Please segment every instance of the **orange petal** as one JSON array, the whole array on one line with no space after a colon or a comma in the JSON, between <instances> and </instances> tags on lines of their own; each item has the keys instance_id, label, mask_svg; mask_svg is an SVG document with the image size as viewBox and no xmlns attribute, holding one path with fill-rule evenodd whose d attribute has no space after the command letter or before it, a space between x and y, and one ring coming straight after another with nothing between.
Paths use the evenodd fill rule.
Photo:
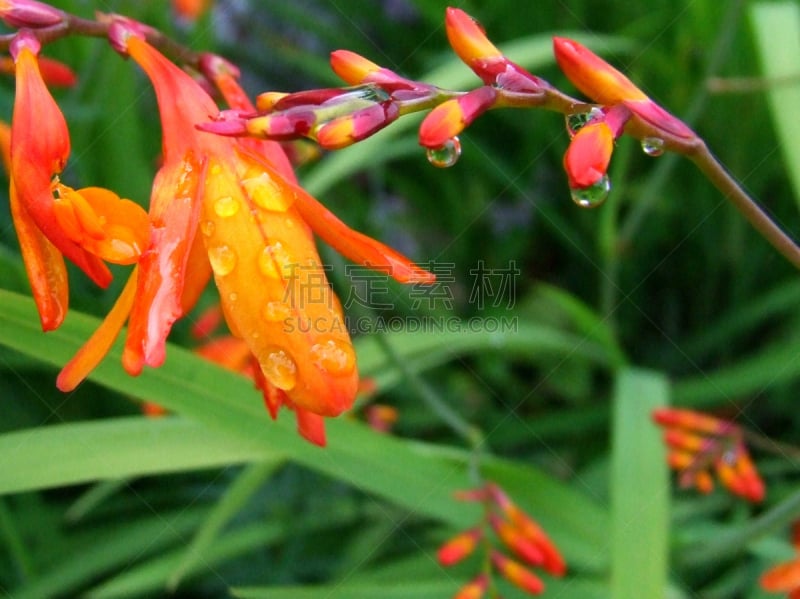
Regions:
<instances>
[{"instance_id":1,"label":"orange petal","mask_svg":"<svg viewBox=\"0 0 800 599\"><path fill-rule=\"evenodd\" d=\"M100 259L87 252L71 240L60 227L53 213L53 198L50 185L52 174L62 171L70 151L69 135L64 117L45 85L39 70L37 57L31 49L23 45L16 54L16 87L11 142L11 172L20 202L41 231L60 252L80 268L101 287L105 287L111 282L111 273Z\"/></svg>"},{"instance_id":2,"label":"orange petal","mask_svg":"<svg viewBox=\"0 0 800 599\"><path fill-rule=\"evenodd\" d=\"M288 202L282 200L283 190L257 163L242 162L237 167L241 174L232 171L228 165L212 161L205 180L202 222L214 225L200 227L229 327L244 339L257 359L267 381L285 392L295 406L321 415L334 416L353 405L357 389L356 359L340 307L329 286L311 232L294 209L289 195Z\"/></svg>"},{"instance_id":3,"label":"orange petal","mask_svg":"<svg viewBox=\"0 0 800 599\"><path fill-rule=\"evenodd\" d=\"M604 122L587 124L577 132L571 141L564 158L564 167L567 174L570 187L574 189L580 189L592 186L605 176L614 146L614 136L610 127Z\"/></svg>"},{"instance_id":4,"label":"orange petal","mask_svg":"<svg viewBox=\"0 0 800 599\"><path fill-rule=\"evenodd\" d=\"M498 572L502 575L510 582L527 593L534 594L539 594L544 591L544 584L541 579L528 569L517 562L508 558L496 551L492 551L491 556L492 562Z\"/></svg>"},{"instance_id":5,"label":"orange petal","mask_svg":"<svg viewBox=\"0 0 800 599\"><path fill-rule=\"evenodd\" d=\"M784 593L800 589L800 560L797 559L779 564L764 573L760 578L759 583L762 589L769 592Z\"/></svg>"},{"instance_id":6,"label":"orange petal","mask_svg":"<svg viewBox=\"0 0 800 599\"><path fill-rule=\"evenodd\" d=\"M503 55L487 38L483 29L475 20L462 10L448 6L446 10L445 22L448 39L450 44L460 59L470 66L479 61L504 60Z\"/></svg>"},{"instance_id":7,"label":"orange petal","mask_svg":"<svg viewBox=\"0 0 800 599\"><path fill-rule=\"evenodd\" d=\"M21 254L43 330L48 331L58 328L66 315L69 300L67 272L63 257L58 250L42 233L19 201L13 178L9 180L9 198L12 221L20 244ZM0 123L0 153L6 169L10 170L10 128L4 123Z\"/></svg>"},{"instance_id":8,"label":"orange petal","mask_svg":"<svg viewBox=\"0 0 800 599\"><path fill-rule=\"evenodd\" d=\"M571 82L584 94L597 103L609 106L622 103L627 100L648 100L649 98L623 74L584 46L570 39L558 37L554 37L553 42L555 58L560 68Z\"/></svg>"},{"instance_id":9,"label":"orange petal","mask_svg":"<svg viewBox=\"0 0 800 599\"><path fill-rule=\"evenodd\" d=\"M324 419L322 416L301 408L295 408L298 433L304 438L314 444L321 447L325 447L326 443L325 426Z\"/></svg>"},{"instance_id":10,"label":"orange petal","mask_svg":"<svg viewBox=\"0 0 800 599\"><path fill-rule=\"evenodd\" d=\"M59 390L66 392L75 389L101 361L111 348L125 322L135 298L137 279L137 269L134 268L123 290L112 309L107 315L100 326L69 362L64 366L58 376L56 384Z\"/></svg>"}]
</instances>

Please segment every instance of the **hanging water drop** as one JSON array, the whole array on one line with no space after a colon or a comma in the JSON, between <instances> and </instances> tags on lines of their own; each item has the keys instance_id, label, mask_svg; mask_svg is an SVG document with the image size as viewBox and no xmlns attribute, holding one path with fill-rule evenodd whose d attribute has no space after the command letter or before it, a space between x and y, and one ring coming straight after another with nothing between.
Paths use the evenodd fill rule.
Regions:
<instances>
[{"instance_id":1,"label":"hanging water drop","mask_svg":"<svg viewBox=\"0 0 800 599\"><path fill-rule=\"evenodd\" d=\"M594 184L588 187L571 189L571 196L573 201L579 206L583 208L594 208L603 204L607 198L609 194L611 186L609 177L605 175Z\"/></svg>"},{"instance_id":2,"label":"hanging water drop","mask_svg":"<svg viewBox=\"0 0 800 599\"><path fill-rule=\"evenodd\" d=\"M428 148L426 151L428 161L434 166L438 168L447 168L453 166L458 160L461 155L461 145L458 137L454 136L446 141L445 144L438 148Z\"/></svg>"},{"instance_id":3,"label":"hanging water drop","mask_svg":"<svg viewBox=\"0 0 800 599\"><path fill-rule=\"evenodd\" d=\"M654 157L661 156L664 152L664 147L665 143L663 139L652 137L645 137L641 142L642 151L649 156Z\"/></svg>"},{"instance_id":4,"label":"hanging water drop","mask_svg":"<svg viewBox=\"0 0 800 599\"><path fill-rule=\"evenodd\" d=\"M568 114L565 117L566 129L571 139L577 132L591 121L596 118L602 117L603 113L601 109L597 107L593 107L587 111Z\"/></svg>"}]
</instances>

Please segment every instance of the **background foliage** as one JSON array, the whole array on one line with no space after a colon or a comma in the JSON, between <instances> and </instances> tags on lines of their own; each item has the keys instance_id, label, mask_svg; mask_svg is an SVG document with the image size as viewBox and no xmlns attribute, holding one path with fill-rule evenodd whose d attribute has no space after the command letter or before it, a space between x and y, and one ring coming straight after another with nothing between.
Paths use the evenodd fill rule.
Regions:
<instances>
[{"instance_id":1,"label":"background foliage","mask_svg":"<svg viewBox=\"0 0 800 599\"><path fill-rule=\"evenodd\" d=\"M364 334L356 341L362 375L376 381L376 400L396 406L401 416L393 437L373 433L357 416L330 423L329 447L322 451L297 438L287 418L272 424L247 380L207 365L178 345L192 346L187 322L177 327L165 367L132 380L123 373L116 353L75 393L63 396L54 389L55 373L108 310L124 278L121 271L111 292L101 293L74 271L71 314L61 331L40 333L9 217L0 226L0 586L5 596L135 596L174 591L177 596L308 597L447 597L476 569L474 564L444 572L434 561L438 543L480 517L474 506L452 501L452 491L474 485L474 462L545 526L571 564L568 578L548 581L547 597L759 597L758 573L791 553L784 527L797 515L796 464L790 454L755 453L768 485L766 504L752 508L719 491L707 497L672 490L649 409L667 403L713 409L783 443L797 443L800 329L797 273L764 242L688 162L672 157L648 158L630 138L620 140L613 159L611 196L603 208L586 212L572 204L560 163L568 139L559 115L505 110L486 114L462 136L464 155L452 169L433 169L416 143L415 122L401 123L356 147L323 157L300 170L305 185L348 223L422 261L444 265L455 303L416 306L407 289L387 284L392 309L382 313L355 306L350 316L369 318L444 316L516 319L516 331ZM491 3L461 2L511 58L571 93L572 89L553 65L549 36L557 32L586 42L625 71L660 103L689 120L746 188L791 232L800 232L796 106L800 12L797 2L577 0L535 3L501 0ZM327 66L328 52L345 47L412 78L463 89L478 83L448 49L443 28L444 2L424 0L270 2L219 0L215 11L191 28L175 23L165 2L58 2L59 6L86 17L97 10L123 12L164 30L194 48L217 51L241 66L250 93L339 85ZM74 137L67 184L102 185L145 203L160 146L153 95L142 75L97 40L68 39L46 50L80 72L82 85L59 95ZM492 269L519 268L511 303L481 309L469 298L479 260ZM480 431L475 452L424 401L433 393ZM712 93L710 77L771 77L747 93ZM323 248L334 285L344 299L351 285L341 258ZM140 417L138 399L155 400L175 413L159 421ZM10 119L13 80L0 89L0 114Z\"/></svg>"}]
</instances>

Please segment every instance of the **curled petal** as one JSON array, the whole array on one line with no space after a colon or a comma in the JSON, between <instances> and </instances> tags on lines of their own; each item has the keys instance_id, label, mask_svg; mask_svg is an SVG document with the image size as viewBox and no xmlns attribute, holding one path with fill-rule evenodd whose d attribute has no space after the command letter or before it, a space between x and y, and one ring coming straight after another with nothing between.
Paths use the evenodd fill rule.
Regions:
<instances>
[{"instance_id":1,"label":"curled petal","mask_svg":"<svg viewBox=\"0 0 800 599\"><path fill-rule=\"evenodd\" d=\"M584 94L595 102L605 105L615 105L627 100L648 100L649 98L623 74L584 46L573 40L554 36L553 41L554 52L558 65L570 81Z\"/></svg>"},{"instance_id":2,"label":"curled petal","mask_svg":"<svg viewBox=\"0 0 800 599\"><path fill-rule=\"evenodd\" d=\"M438 106L428 114L420 126L419 135L420 144L427 148L438 148L444 145L447 141L459 133L493 105L497 97L497 93L495 89L489 86L483 86L456 98L446 101Z\"/></svg>"},{"instance_id":3,"label":"curled petal","mask_svg":"<svg viewBox=\"0 0 800 599\"><path fill-rule=\"evenodd\" d=\"M50 331L59 327L67 313L69 296L67 272L63 257L56 247L44 236L18 199L14 180L10 177L9 188L9 201L12 220L20 245L21 253L43 331ZM10 150L10 141L11 129L4 123L0 123L0 156L6 169L10 172L11 165Z\"/></svg>"},{"instance_id":4,"label":"curled petal","mask_svg":"<svg viewBox=\"0 0 800 599\"><path fill-rule=\"evenodd\" d=\"M609 126L604 122L598 122L589 124L579 130L572 139L564 158L564 166L568 177L570 188L579 189L592 186L600 180L606 173L613 149L614 143L614 135Z\"/></svg>"},{"instance_id":5,"label":"curled petal","mask_svg":"<svg viewBox=\"0 0 800 599\"><path fill-rule=\"evenodd\" d=\"M53 198L51 190L51 176L63 169L70 151L69 135L63 115L47 89L41 76L36 55L28 45L25 37L20 34L14 40L19 42L13 49L16 65L16 90L11 135L11 172L19 199L36 225L57 249L80 268L102 288L111 282L111 274L99 258L87 252L69 238L59 225L53 211Z\"/></svg>"},{"instance_id":6,"label":"curled petal","mask_svg":"<svg viewBox=\"0 0 800 599\"><path fill-rule=\"evenodd\" d=\"M165 358L165 342L173 323L183 314L182 297L189 255L199 218L198 183L202 165L197 163L192 154L188 154L183 161L176 164L165 164L155 178L151 203L151 236L147 249L139 261L140 273L136 302L131 313L123 359L124 368L131 374L140 374L144 365L159 366Z\"/></svg>"},{"instance_id":7,"label":"curled petal","mask_svg":"<svg viewBox=\"0 0 800 599\"><path fill-rule=\"evenodd\" d=\"M97 187L84 188L76 191L66 186L58 185L59 196L54 202L54 211L56 219L67 234L73 241L91 253L109 262L119 264L133 264L139 259L150 238L150 228L147 213L137 204L129 200L122 199L114 193L106 189Z\"/></svg>"},{"instance_id":8,"label":"curled petal","mask_svg":"<svg viewBox=\"0 0 800 599\"><path fill-rule=\"evenodd\" d=\"M670 429L664 432L664 440L666 444L672 448L694 454L713 451L718 445L718 441L715 439L693 434L681 429Z\"/></svg>"}]
</instances>

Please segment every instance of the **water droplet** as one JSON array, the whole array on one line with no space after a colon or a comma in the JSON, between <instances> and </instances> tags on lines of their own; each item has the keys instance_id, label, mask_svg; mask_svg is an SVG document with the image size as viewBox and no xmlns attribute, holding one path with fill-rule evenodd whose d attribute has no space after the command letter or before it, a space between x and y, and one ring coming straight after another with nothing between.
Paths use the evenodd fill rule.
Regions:
<instances>
[{"instance_id":1,"label":"water droplet","mask_svg":"<svg viewBox=\"0 0 800 599\"><path fill-rule=\"evenodd\" d=\"M579 206L585 208L594 208L603 204L608 196L611 188L609 177L605 175L594 184L588 187L572 189L571 194L572 200Z\"/></svg>"},{"instance_id":2,"label":"water droplet","mask_svg":"<svg viewBox=\"0 0 800 599\"><path fill-rule=\"evenodd\" d=\"M263 373L269 382L276 387L285 391L289 391L295 387L297 380L297 366L295 362L285 350L279 348L275 348L268 352L263 360L260 360L260 365Z\"/></svg>"},{"instance_id":3,"label":"water droplet","mask_svg":"<svg viewBox=\"0 0 800 599\"><path fill-rule=\"evenodd\" d=\"M201 223L201 231L207 238L213 235L215 231L215 227L216 227L214 222L210 220L206 220Z\"/></svg>"},{"instance_id":4,"label":"water droplet","mask_svg":"<svg viewBox=\"0 0 800 599\"><path fill-rule=\"evenodd\" d=\"M230 196L223 196L216 200L214 204L214 210L217 215L222 218L225 218L233 216L240 210L240 204L238 200Z\"/></svg>"},{"instance_id":5,"label":"water droplet","mask_svg":"<svg viewBox=\"0 0 800 599\"><path fill-rule=\"evenodd\" d=\"M461 146L459 137L455 136L446 141L444 145L436 149L428 148L426 151L427 158L430 164L438 168L447 168L453 166L458 160L461 155Z\"/></svg>"},{"instance_id":6,"label":"water droplet","mask_svg":"<svg viewBox=\"0 0 800 599\"><path fill-rule=\"evenodd\" d=\"M565 118L566 129L570 137L574 137L576 133L593 119L601 117L603 113L601 109L597 107L592 107L590 110L586 111L568 114Z\"/></svg>"},{"instance_id":7,"label":"water droplet","mask_svg":"<svg viewBox=\"0 0 800 599\"><path fill-rule=\"evenodd\" d=\"M641 142L642 151L649 156L654 157L661 156L664 152L664 147L665 143L663 139L652 137L645 137Z\"/></svg>"},{"instance_id":8,"label":"water droplet","mask_svg":"<svg viewBox=\"0 0 800 599\"><path fill-rule=\"evenodd\" d=\"M285 226L288 230L295 227L295 222L294 220L290 218L286 218L285 221Z\"/></svg>"},{"instance_id":9,"label":"water droplet","mask_svg":"<svg viewBox=\"0 0 800 599\"><path fill-rule=\"evenodd\" d=\"M231 292L228 296L230 302L234 302L238 300L238 294L235 292Z\"/></svg>"},{"instance_id":10,"label":"water droplet","mask_svg":"<svg viewBox=\"0 0 800 599\"><path fill-rule=\"evenodd\" d=\"M266 210L278 212L285 212L293 202L293 198L287 196L283 192L280 187L268 173L262 171L259 175L242 180L242 184L247 194L253 201L258 206Z\"/></svg>"},{"instance_id":11,"label":"water droplet","mask_svg":"<svg viewBox=\"0 0 800 599\"><path fill-rule=\"evenodd\" d=\"M292 316L292 310L288 305L280 301L272 301L267 302L263 310L263 318L269 322L280 322Z\"/></svg>"},{"instance_id":12,"label":"water droplet","mask_svg":"<svg viewBox=\"0 0 800 599\"><path fill-rule=\"evenodd\" d=\"M316 366L329 373L336 376L343 376L349 374L354 370L356 362L356 357L352 347L348 342L333 338L313 344L310 349L310 355Z\"/></svg>"},{"instance_id":13,"label":"water droplet","mask_svg":"<svg viewBox=\"0 0 800 599\"><path fill-rule=\"evenodd\" d=\"M214 273L219 276L224 276L229 274L235 269L237 261L237 256L235 251L227 245L220 245L218 246L210 247L207 251L210 264Z\"/></svg>"},{"instance_id":14,"label":"water droplet","mask_svg":"<svg viewBox=\"0 0 800 599\"><path fill-rule=\"evenodd\" d=\"M291 269L291 258L281 242L278 241L266 246L262 251L258 259L259 270L266 276L270 278L280 278Z\"/></svg>"}]
</instances>

